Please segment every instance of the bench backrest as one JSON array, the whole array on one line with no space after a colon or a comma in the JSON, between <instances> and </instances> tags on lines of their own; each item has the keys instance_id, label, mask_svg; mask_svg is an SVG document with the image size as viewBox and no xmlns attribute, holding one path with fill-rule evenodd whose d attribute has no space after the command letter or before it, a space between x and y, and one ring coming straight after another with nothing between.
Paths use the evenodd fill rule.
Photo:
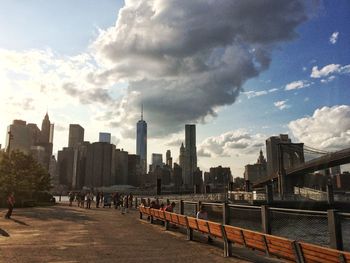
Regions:
<instances>
[{"instance_id":1,"label":"bench backrest","mask_svg":"<svg viewBox=\"0 0 350 263\"><path fill-rule=\"evenodd\" d=\"M223 226L219 223L211 222L212 221L207 221L209 229L210 234L218 238L223 238L222 227Z\"/></svg>"},{"instance_id":2,"label":"bench backrest","mask_svg":"<svg viewBox=\"0 0 350 263\"><path fill-rule=\"evenodd\" d=\"M307 243L301 242L299 242L303 255L305 263L312 262L350 262L350 253L333 249L323 247Z\"/></svg>"},{"instance_id":3,"label":"bench backrest","mask_svg":"<svg viewBox=\"0 0 350 263\"><path fill-rule=\"evenodd\" d=\"M198 219L183 215L140 206L139 211L144 214L151 215L162 220L166 220L174 224L185 226L198 231L220 238L225 238L229 241L246 247L265 252L270 255L293 262L299 262L301 257L305 263L317 262L321 263L326 262L345 262L350 262L350 252L341 251L307 243L302 242L298 242L285 238L266 234L245 229L228 225L223 225L219 223Z\"/></svg>"}]
</instances>

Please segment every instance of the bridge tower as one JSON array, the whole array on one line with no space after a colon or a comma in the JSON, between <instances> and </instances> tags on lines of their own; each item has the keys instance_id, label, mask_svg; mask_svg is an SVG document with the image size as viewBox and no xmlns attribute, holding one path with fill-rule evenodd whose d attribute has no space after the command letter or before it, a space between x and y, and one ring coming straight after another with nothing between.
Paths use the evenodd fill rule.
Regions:
<instances>
[{"instance_id":1,"label":"bridge tower","mask_svg":"<svg viewBox=\"0 0 350 263\"><path fill-rule=\"evenodd\" d=\"M287 194L291 192L293 188L295 183L293 179L285 177L285 169L291 168L304 162L304 149L303 151L304 143L292 143L290 139L287 134L281 134L278 136L272 136L266 140L267 166L267 175L273 177L278 176L278 192L282 198Z\"/></svg>"}]
</instances>

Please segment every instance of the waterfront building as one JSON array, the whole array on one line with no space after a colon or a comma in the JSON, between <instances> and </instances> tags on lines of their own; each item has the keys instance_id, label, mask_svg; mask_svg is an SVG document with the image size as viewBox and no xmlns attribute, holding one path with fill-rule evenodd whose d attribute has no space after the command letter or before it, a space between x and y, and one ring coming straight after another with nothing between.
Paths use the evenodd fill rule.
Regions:
<instances>
[{"instance_id":1,"label":"waterfront building","mask_svg":"<svg viewBox=\"0 0 350 263\"><path fill-rule=\"evenodd\" d=\"M88 147L90 144L90 142L84 142L79 144L74 147L74 156L73 167L72 184L72 188L75 189L82 189L82 188L85 184L85 179L87 160L87 153Z\"/></svg>"},{"instance_id":2,"label":"waterfront building","mask_svg":"<svg viewBox=\"0 0 350 263\"><path fill-rule=\"evenodd\" d=\"M102 142L94 142L94 143L87 145L86 159L85 182L85 186L90 187L95 187L108 186L112 185L116 170L115 167L115 145Z\"/></svg>"},{"instance_id":3,"label":"waterfront building","mask_svg":"<svg viewBox=\"0 0 350 263\"><path fill-rule=\"evenodd\" d=\"M73 174L74 158L74 148L72 147L64 147L62 150L58 151L57 158L57 167L59 180L59 184L68 186L70 188L72 185Z\"/></svg>"},{"instance_id":4,"label":"waterfront building","mask_svg":"<svg viewBox=\"0 0 350 263\"><path fill-rule=\"evenodd\" d=\"M30 123L27 124L26 121L20 120L14 120L12 124L8 127L8 131L6 140L7 144L7 150L11 152L11 151L16 150L20 151L26 154L32 154L43 167L47 170L49 169L49 165L52 154L52 150L53 146L52 141L50 141L50 135L53 134L53 127L50 122L49 117L47 112L42 123L42 130L40 130L36 124Z\"/></svg>"},{"instance_id":5,"label":"waterfront building","mask_svg":"<svg viewBox=\"0 0 350 263\"><path fill-rule=\"evenodd\" d=\"M152 153L152 163L150 167L150 172L153 172L157 166L162 167L163 165L163 163L162 154L156 153Z\"/></svg>"},{"instance_id":6,"label":"waterfront building","mask_svg":"<svg viewBox=\"0 0 350 263\"><path fill-rule=\"evenodd\" d=\"M183 183L182 180L182 170L181 166L176 163L174 163L174 165L172 173L172 181L174 185L175 190L178 192Z\"/></svg>"},{"instance_id":7,"label":"waterfront building","mask_svg":"<svg viewBox=\"0 0 350 263\"><path fill-rule=\"evenodd\" d=\"M182 142L180 149L179 158L179 166L181 167L182 175L182 183L184 183L185 173L185 148Z\"/></svg>"},{"instance_id":8,"label":"waterfront building","mask_svg":"<svg viewBox=\"0 0 350 263\"><path fill-rule=\"evenodd\" d=\"M84 140L84 128L82 127L78 124L70 124L69 127L69 134L68 147L74 147L83 142Z\"/></svg>"},{"instance_id":9,"label":"waterfront building","mask_svg":"<svg viewBox=\"0 0 350 263\"><path fill-rule=\"evenodd\" d=\"M109 133L104 132L100 132L99 135L99 142L102 142L111 143L111 134Z\"/></svg>"},{"instance_id":10,"label":"waterfront building","mask_svg":"<svg viewBox=\"0 0 350 263\"><path fill-rule=\"evenodd\" d=\"M40 142L43 143L50 143L51 125L48 114L47 112L42 122L41 131ZM50 156L51 158L51 155Z\"/></svg>"},{"instance_id":11,"label":"waterfront building","mask_svg":"<svg viewBox=\"0 0 350 263\"><path fill-rule=\"evenodd\" d=\"M30 143L34 140L30 137L30 133L25 121L21 120L14 120L12 124L8 126L7 132L6 143L6 149L10 152L17 150L27 154L31 153L30 152L30 148L33 144Z\"/></svg>"},{"instance_id":12,"label":"waterfront building","mask_svg":"<svg viewBox=\"0 0 350 263\"><path fill-rule=\"evenodd\" d=\"M136 154L140 156L140 163L143 174L147 174L147 124L143 119L143 108L142 106L141 113L141 118L142 119L137 122L137 127L136 146Z\"/></svg>"},{"instance_id":13,"label":"waterfront building","mask_svg":"<svg viewBox=\"0 0 350 263\"><path fill-rule=\"evenodd\" d=\"M51 186L52 186L54 191L56 191L58 189L59 183L59 178L58 174L57 161L54 155L52 155L51 158L49 166L49 170Z\"/></svg>"},{"instance_id":14,"label":"waterfront building","mask_svg":"<svg viewBox=\"0 0 350 263\"><path fill-rule=\"evenodd\" d=\"M171 151L169 150L167 150L166 155L166 165L171 169L172 169L172 165L173 167L172 162Z\"/></svg>"},{"instance_id":15,"label":"waterfront building","mask_svg":"<svg viewBox=\"0 0 350 263\"><path fill-rule=\"evenodd\" d=\"M261 149L260 152L257 162L254 164L249 164L245 166L244 177L245 180L248 181L253 184L259 180L267 176L267 163L262 151Z\"/></svg>"},{"instance_id":16,"label":"waterfront building","mask_svg":"<svg viewBox=\"0 0 350 263\"><path fill-rule=\"evenodd\" d=\"M133 154L129 154L128 157L128 177L127 184L130 185L134 186L138 186L141 178L140 177L141 169L140 160L140 156Z\"/></svg>"},{"instance_id":17,"label":"waterfront building","mask_svg":"<svg viewBox=\"0 0 350 263\"><path fill-rule=\"evenodd\" d=\"M184 169L184 185L191 189L194 183L193 178L194 171L197 169L197 162L196 141L196 126L192 124L186 124L185 127L185 148Z\"/></svg>"},{"instance_id":18,"label":"waterfront building","mask_svg":"<svg viewBox=\"0 0 350 263\"><path fill-rule=\"evenodd\" d=\"M119 185L127 185L128 183L128 163L129 161L128 156L128 152L123 150L124 149L116 149L115 154L115 168L116 170L114 179L112 183L114 185L118 184Z\"/></svg>"}]
</instances>

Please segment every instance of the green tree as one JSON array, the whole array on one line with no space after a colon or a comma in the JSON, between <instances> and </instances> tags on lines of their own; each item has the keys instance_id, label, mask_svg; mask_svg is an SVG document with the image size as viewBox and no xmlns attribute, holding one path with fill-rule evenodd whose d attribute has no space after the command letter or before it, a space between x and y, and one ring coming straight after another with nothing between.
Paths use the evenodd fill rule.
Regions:
<instances>
[{"instance_id":1,"label":"green tree","mask_svg":"<svg viewBox=\"0 0 350 263\"><path fill-rule=\"evenodd\" d=\"M10 191L19 192L27 192L31 194L40 191L50 190L50 175L31 155L27 155L23 153L18 151L14 151L9 154L3 152L0 157L0 191L3 193L12 192Z\"/></svg>"}]
</instances>

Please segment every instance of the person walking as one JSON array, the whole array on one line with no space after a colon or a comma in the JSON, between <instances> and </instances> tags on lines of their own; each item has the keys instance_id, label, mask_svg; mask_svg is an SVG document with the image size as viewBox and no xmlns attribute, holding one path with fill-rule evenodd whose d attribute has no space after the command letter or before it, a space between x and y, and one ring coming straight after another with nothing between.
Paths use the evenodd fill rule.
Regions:
<instances>
[{"instance_id":1,"label":"person walking","mask_svg":"<svg viewBox=\"0 0 350 263\"><path fill-rule=\"evenodd\" d=\"M88 192L86 196L86 207L87 209L91 209L91 206L92 196L91 192Z\"/></svg>"},{"instance_id":2,"label":"person walking","mask_svg":"<svg viewBox=\"0 0 350 263\"><path fill-rule=\"evenodd\" d=\"M69 192L68 197L69 195L69 207L70 205L71 207L74 200L74 196L73 192Z\"/></svg>"},{"instance_id":3,"label":"person walking","mask_svg":"<svg viewBox=\"0 0 350 263\"><path fill-rule=\"evenodd\" d=\"M96 208L99 208L100 200L100 194L101 193L97 192L96 197Z\"/></svg>"},{"instance_id":4,"label":"person walking","mask_svg":"<svg viewBox=\"0 0 350 263\"><path fill-rule=\"evenodd\" d=\"M5 216L6 219L10 219L12 215L13 207L14 209L15 199L14 194L12 191L8 196L7 201L8 207L8 211Z\"/></svg>"}]
</instances>

